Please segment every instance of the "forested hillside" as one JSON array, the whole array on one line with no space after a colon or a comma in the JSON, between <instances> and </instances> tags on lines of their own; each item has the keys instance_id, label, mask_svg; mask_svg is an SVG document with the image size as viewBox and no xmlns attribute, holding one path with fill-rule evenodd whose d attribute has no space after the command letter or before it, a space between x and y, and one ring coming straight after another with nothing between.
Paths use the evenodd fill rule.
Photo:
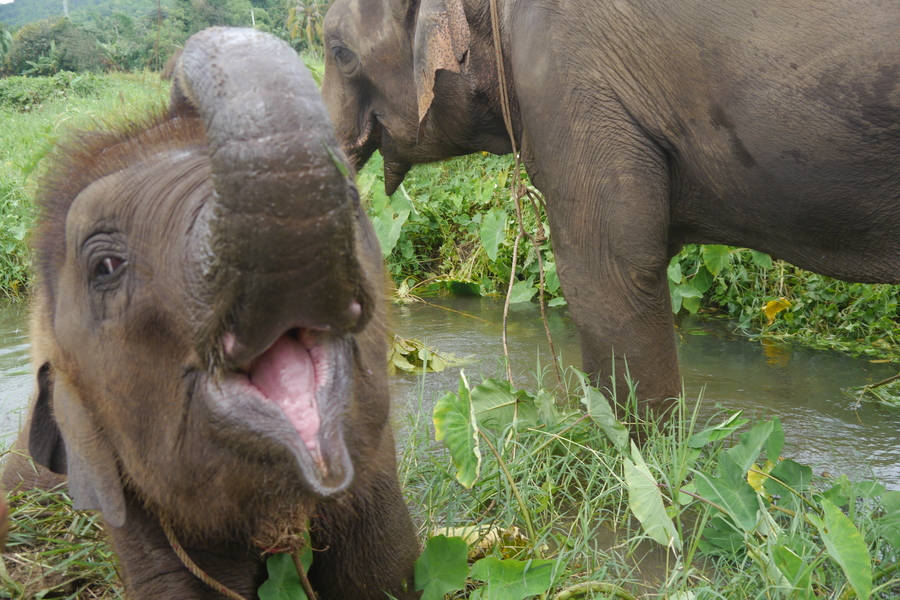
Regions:
<instances>
[{"instance_id":1,"label":"forested hillside","mask_svg":"<svg viewBox=\"0 0 900 600\"><path fill-rule=\"evenodd\" d=\"M94 15L102 17L108 17L115 13L122 13L135 17L141 16L157 9L157 0L68 0L69 17L74 21L81 21L88 20ZM63 0L15 0L7 4L0 4L0 22L15 28L46 18L63 16ZM168 0L162 0L163 5L169 4Z\"/></svg>"},{"instance_id":2,"label":"forested hillside","mask_svg":"<svg viewBox=\"0 0 900 600\"><path fill-rule=\"evenodd\" d=\"M190 35L208 26L237 26L254 27L290 41L297 50L320 45L321 21L329 2L310 0L69 0L69 19L62 16L62 0L15 0L12 4L0 5L0 75L52 75L61 71L83 72L159 70Z\"/></svg>"}]
</instances>

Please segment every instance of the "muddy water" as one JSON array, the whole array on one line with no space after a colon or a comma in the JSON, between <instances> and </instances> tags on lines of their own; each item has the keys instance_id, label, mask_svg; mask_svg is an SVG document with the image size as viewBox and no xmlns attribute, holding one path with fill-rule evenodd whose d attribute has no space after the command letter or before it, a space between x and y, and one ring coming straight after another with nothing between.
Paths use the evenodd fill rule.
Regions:
<instances>
[{"instance_id":1,"label":"muddy water","mask_svg":"<svg viewBox=\"0 0 900 600\"><path fill-rule=\"evenodd\" d=\"M688 398L703 397L702 414L713 415L717 404L758 416L777 414L783 422L788 444L783 454L813 467L818 472L845 473L856 479L876 477L894 489L900 489L900 411L866 403L854 411L854 401L840 390L875 382L895 374L897 367L855 359L835 353L764 344L733 335L726 323L688 318L678 327L679 357ZM420 398L428 405L448 390L456 391L460 367L473 380L503 374L500 328L503 303L489 299L454 297L394 308L394 327L403 337L414 337L443 352L469 359L464 364L424 378L402 375L392 379L400 411L417 406ZM0 447L7 447L21 423L32 385L25 329L27 317L25 308L19 305L0 305ZM532 385L536 374L542 372L550 384L555 376L548 370L552 362L538 308L529 304L512 307L509 320L510 349L517 386ZM581 364L577 333L566 309L550 309L549 320L556 350L565 365Z\"/></svg>"},{"instance_id":2,"label":"muddy water","mask_svg":"<svg viewBox=\"0 0 900 600\"><path fill-rule=\"evenodd\" d=\"M24 304L5 304L0 304L0 450L9 447L25 416L25 411L32 385L26 332L27 318L27 310Z\"/></svg>"},{"instance_id":3,"label":"muddy water","mask_svg":"<svg viewBox=\"0 0 900 600\"><path fill-rule=\"evenodd\" d=\"M716 405L745 411L745 415L760 417L778 415L785 430L787 443L783 454L813 467L816 472L845 473L855 479L875 477L893 489L900 489L900 411L867 402L855 410L855 400L842 393L842 388L874 383L897 373L898 366L876 364L837 353L761 343L733 334L727 322L685 318L677 329L679 359L688 399L702 398L701 416L703 420L716 412ZM417 338L441 351L473 359L462 367L471 379L502 374L500 330L502 302L485 299L458 297L405 306L397 309L394 326L400 335ZM526 385L539 365L545 368L552 363L538 308L527 305L511 311L509 323L510 345L518 386ZM427 403L447 390L456 390L459 367L437 374L428 374L424 381L412 376L395 377L395 395L401 403L416 403L419 393ZM555 346L565 365L580 365L580 350L574 325L566 309L550 309L549 320ZM548 371L544 375L551 384L555 376Z\"/></svg>"}]
</instances>

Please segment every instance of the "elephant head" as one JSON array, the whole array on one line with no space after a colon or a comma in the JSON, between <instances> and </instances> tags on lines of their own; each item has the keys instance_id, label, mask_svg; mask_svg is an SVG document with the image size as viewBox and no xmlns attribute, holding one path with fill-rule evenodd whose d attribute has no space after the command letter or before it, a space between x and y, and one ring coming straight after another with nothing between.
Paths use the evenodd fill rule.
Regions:
<instances>
[{"instance_id":1,"label":"elephant head","mask_svg":"<svg viewBox=\"0 0 900 600\"><path fill-rule=\"evenodd\" d=\"M377 148L384 157L385 184L388 195L395 191L412 165L483 150L501 154L510 152L510 141L502 119L488 6L486 2L464 4L464 0L336 0L325 17L325 74L322 91L343 147L356 168L361 167Z\"/></svg>"},{"instance_id":2,"label":"elephant head","mask_svg":"<svg viewBox=\"0 0 900 600\"><path fill-rule=\"evenodd\" d=\"M373 564L364 566L349 550L343 564L375 588L400 590L400 580L411 568L417 547L396 481L385 364L387 342L380 252L316 87L303 63L286 43L253 30L212 28L189 39L175 72L169 111L123 127L79 136L65 145L38 199L43 212L34 236L38 282L32 332L39 389L31 420L29 451L38 462L67 475L76 508L100 509L118 537L137 540L145 533L131 531L144 513L170 522L183 540L199 545L225 539L246 545L263 524L296 505L319 506L321 547L357 544ZM153 555L133 569L151 580ZM347 584L345 592L324 597L370 597ZM331 527L347 531L345 541L321 533ZM167 587L163 592L134 591L139 596L183 593ZM356 504L377 505L391 522ZM378 552L390 557L391 564L379 564Z\"/></svg>"}]
</instances>

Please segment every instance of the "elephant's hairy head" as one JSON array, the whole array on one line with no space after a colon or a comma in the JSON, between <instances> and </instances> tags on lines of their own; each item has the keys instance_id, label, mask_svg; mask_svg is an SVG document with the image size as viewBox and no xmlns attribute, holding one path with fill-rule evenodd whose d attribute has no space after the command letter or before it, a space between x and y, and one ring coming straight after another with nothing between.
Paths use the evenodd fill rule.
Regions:
<instances>
[{"instance_id":1,"label":"elephant's hairy head","mask_svg":"<svg viewBox=\"0 0 900 600\"><path fill-rule=\"evenodd\" d=\"M88 483L97 488L121 487L153 512L166 514L183 534L199 539L224 535L247 538L289 505L339 499L368 477L372 453L384 443L389 405L384 360L387 342L380 253L372 229L357 202L342 198L336 206L350 213L351 237L337 247L328 235L327 216L308 219L308 232L277 251L276 228L257 213L243 215L219 208L209 164L209 147L203 124L187 104L168 112L161 109L145 118L72 135L57 145L37 196L39 215L32 239L37 274L32 331L38 364L51 366L55 410L69 454L84 452L83 463L112 465ZM282 252L295 258L273 274L283 294L257 311L249 294L238 285L213 291L197 289L219 251L202 240L209 222L226 217L247 222L248 252ZM342 292L329 295L328 277L336 276L315 264L327 252L336 252L366 289L365 309ZM211 371L205 351L218 347L223 357ZM91 431L73 431L73 410ZM223 306L205 313L198 297ZM214 337L198 343L198 330ZM266 272L252 280L266 286ZM260 262L281 267L281 259ZM320 140L314 145L327 157Z\"/></svg>"}]
</instances>

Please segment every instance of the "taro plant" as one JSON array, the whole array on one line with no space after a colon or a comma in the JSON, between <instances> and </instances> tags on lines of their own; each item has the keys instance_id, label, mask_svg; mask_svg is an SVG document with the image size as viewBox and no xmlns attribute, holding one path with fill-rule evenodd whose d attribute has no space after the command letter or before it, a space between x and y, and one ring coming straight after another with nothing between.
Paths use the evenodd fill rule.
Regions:
<instances>
[{"instance_id":1,"label":"taro plant","mask_svg":"<svg viewBox=\"0 0 900 600\"><path fill-rule=\"evenodd\" d=\"M447 446L454 479L468 491L468 499L483 512L496 504L512 507L512 522L523 528L522 543L509 543L499 534L475 557L472 546L465 555L463 537L471 542L475 531L495 533L506 524L441 528L434 533L460 537L434 541L435 555L423 554L423 579L415 582L431 600L464 588L484 591L469 597L523 598L538 594L550 598L569 598L590 592L629 598L635 593L614 578L585 576L581 571L594 550L567 551L566 543L547 546L556 503L588 503L591 513L627 527L632 518L638 525L626 544L632 548L643 538L659 545L671 563L663 589L679 598L757 598L764 591L767 598L873 598L890 596L900 590L894 574L900 566L900 495L873 481L851 483L845 476L832 481L814 477L810 468L784 456L785 434L777 417L752 425L737 410L705 428L695 427L697 411L688 416L682 401L677 420L663 431L651 433L640 449L629 441L629 429L615 417L605 397L576 372L574 379L582 409L559 407L549 392L514 390L508 382L488 379L473 387L461 374L458 392L445 395L434 407L435 436ZM552 561L551 576L542 591L518 589L505 596L477 576L484 556L524 569L538 561ZM567 495L568 487L583 490L581 478L605 479L618 492L608 495L591 490L581 497ZM580 475L571 480L572 458L577 455ZM580 520L579 527L596 527Z\"/></svg>"}]
</instances>

